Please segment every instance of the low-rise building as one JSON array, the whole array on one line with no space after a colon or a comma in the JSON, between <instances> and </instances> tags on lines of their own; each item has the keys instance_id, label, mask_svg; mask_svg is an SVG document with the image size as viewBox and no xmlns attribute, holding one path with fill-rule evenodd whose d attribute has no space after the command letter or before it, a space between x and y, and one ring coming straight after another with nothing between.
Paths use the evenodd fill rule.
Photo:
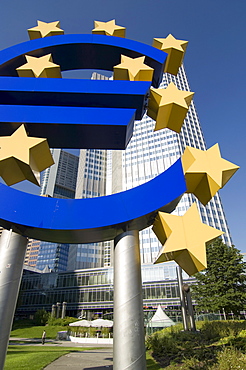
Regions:
<instances>
[{"instance_id":1,"label":"low-rise building","mask_svg":"<svg viewBox=\"0 0 246 370\"><path fill-rule=\"evenodd\" d=\"M23 275L16 314L17 316L28 317L40 309L44 309L51 312L53 304L67 302L67 310L66 315L77 317L82 316L89 320L94 317L113 318L113 298L114 294L113 275L113 267L105 267L101 268L87 269L64 272L54 272L48 273L33 271L26 269ZM157 265L142 265L143 297L143 306L147 318L160 305L172 320L177 321L181 321L180 304L176 274L176 263L172 261ZM194 278L188 276L187 274L183 273L184 282L190 284L194 282Z\"/></svg>"}]
</instances>

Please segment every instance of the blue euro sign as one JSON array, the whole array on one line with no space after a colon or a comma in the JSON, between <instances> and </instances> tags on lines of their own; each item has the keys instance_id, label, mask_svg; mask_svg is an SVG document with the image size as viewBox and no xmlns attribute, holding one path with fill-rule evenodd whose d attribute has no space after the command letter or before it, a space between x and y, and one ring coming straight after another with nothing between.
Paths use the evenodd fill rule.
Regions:
<instances>
[{"instance_id":1,"label":"blue euro sign","mask_svg":"<svg viewBox=\"0 0 246 370\"><path fill-rule=\"evenodd\" d=\"M145 56L145 63L154 69L152 85L157 87L162 77L163 66L166 59L166 53L144 44L122 38L99 35L64 35L52 37L42 38L26 42L4 50L0 54L0 76L6 76L0 78L0 129L1 135L9 135L24 121L30 136L47 138L50 147L57 148L125 149L132 135L134 119L141 120L147 104L148 93L152 82L80 80L65 80L45 78L10 78L17 77L16 69L26 62L24 55L39 57L51 53L54 63L60 65L61 71L80 69L96 69L112 71L114 66L120 63L121 53L130 57Z\"/></svg>"},{"instance_id":2,"label":"blue euro sign","mask_svg":"<svg viewBox=\"0 0 246 370\"><path fill-rule=\"evenodd\" d=\"M17 127L24 123L30 136L47 138L51 148L125 149L132 135L134 119L140 120L145 112L150 86L158 87L162 77L163 66L166 58L165 53L150 46L134 41L116 37L97 35L61 35L33 40L11 47L0 52L0 136L11 135ZM140 230L150 226L153 222L158 210L170 212L175 208L186 187L181 161L180 160L154 179L133 189L113 195L88 199L65 199L45 198L21 192L0 183L0 226L32 238L54 242L69 243L84 243L111 240L127 228L131 230ZM38 57L51 53L54 63L59 64L62 71L77 69L113 70L114 66L120 63L121 54L131 57L145 56L145 63L154 69L152 82L117 81L27 78L17 77L16 69L25 63L25 54Z\"/></svg>"}]
</instances>

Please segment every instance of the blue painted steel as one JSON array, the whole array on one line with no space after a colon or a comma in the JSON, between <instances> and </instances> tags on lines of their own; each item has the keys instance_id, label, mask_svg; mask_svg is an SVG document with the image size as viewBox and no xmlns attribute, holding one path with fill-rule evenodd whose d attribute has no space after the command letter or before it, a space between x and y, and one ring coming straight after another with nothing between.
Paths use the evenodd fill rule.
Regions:
<instances>
[{"instance_id":1,"label":"blue painted steel","mask_svg":"<svg viewBox=\"0 0 246 370\"><path fill-rule=\"evenodd\" d=\"M106 117L106 112L96 108L118 108L135 109L135 119L141 119L146 109L148 94L151 82L71 80L0 77L0 97L2 117L0 121L0 129L1 135L11 134L18 125L25 123L29 130L30 135L47 138L50 146L56 148L84 148L107 149L124 149L132 135L133 123L133 117L129 110L124 113L120 109L118 113L122 129L114 126L116 116L113 111L108 116L108 123ZM113 70L113 66L120 63L121 54L133 57L146 55L146 63L154 68L153 84L157 86L161 78L166 55L164 52L144 44L126 39L97 35L63 35L32 40L4 50L0 52L0 76L17 76L16 68L26 62L25 55L41 56L52 52L53 61L61 66L61 70L68 70L85 68L105 70ZM74 109L77 107L90 107L95 109L91 112L95 114L93 124L99 125L96 131L93 125L91 127L85 110ZM38 105L45 106L49 105L72 107L69 109L52 109L47 107L39 108ZM25 105L16 109L12 112L15 105ZM12 126L7 127L6 123L15 122ZM125 120L129 116L129 123L127 127ZM79 115L79 120L75 118L76 111ZM59 117L62 125L57 125ZM103 132L102 123L106 126ZM45 116L46 112L50 112L49 116ZM101 111L103 120L100 122ZM70 129L64 126L70 124ZM94 135L90 134L94 129ZM98 142L101 137L101 143Z\"/></svg>"},{"instance_id":2,"label":"blue painted steel","mask_svg":"<svg viewBox=\"0 0 246 370\"><path fill-rule=\"evenodd\" d=\"M113 70L113 66L120 63L121 54L135 58L144 55L146 64L154 68L153 86L157 88L161 80L166 54L158 49L128 39L98 35L64 35L32 40L4 50L0 52L0 77L0 95L0 135L11 135L13 128L24 122L31 136L47 137L51 147L106 148L124 148L132 135L134 117L141 118L144 113L150 82L108 81L86 81L51 79L17 78L16 68L25 63L25 54L38 57L52 53L53 61L61 66L61 70L86 69ZM40 197L18 191L0 183L0 224L7 229L12 228L15 232L37 239L62 243L85 243L109 240L114 238L125 230L140 230L152 224L158 210L171 212L187 188L180 159L174 165L151 181L128 191L103 197L87 199L61 199Z\"/></svg>"},{"instance_id":3,"label":"blue painted steel","mask_svg":"<svg viewBox=\"0 0 246 370\"><path fill-rule=\"evenodd\" d=\"M136 109L136 119L141 120L147 103L148 94L151 82L141 81L122 81L100 80L68 79L40 78L0 77L0 103L14 105L36 105L59 106L70 106L112 108L129 108Z\"/></svg>"},{"instance_id":4,"label":"blue painted steel","mask_svg":"<svg viewBox=\"0 0 246 370\"><path fill-rule=\"evenodd\" d=\"M97 108L75 107L43 106L5 105L0 105L0 128L1 136L7 136L12 134L21 123L25 123L25 126L30 136L47 138L50 147L54 148L115 149L125 149L132 135L135 116L135 110L123 108Z\"/></svg>"},{"instance_id":5,"label":"blue painted steel","mask_svg":"<svg viewBox=\"0 0 246 370\"><path fill-rule=\"evenodd\" d=\"M71 243L85 243L109 240L115 237L127 228L129 230L141 230L151 225L156 215L158 210L170 212L174 209L181 196L186 190L186 186L181 161L180 159L167 170L152 180L142 185L124 192L102 197L86 199L78 199L74 200L66 199L44 198L17 191L3 184L0 184L1 201L0 204L0 224L7 229L12 227L15 232L37 239L54 242Z\"/></svg>"},{"instance_id":6,"label":"blue painted steel","mask_svg":"<svg viewBox=\"0 0 246 370\"><path fill-rule=\"evenodd\" d=\"M59 64L62 71L78 69L96 69L112 71L114 66L120 63L121 54L134 58L141 56L146 56L145 63L154 69L153 86L158 87L162 78L163 69L167 54L160 50L136 41L118 37L99 35L79 35L64 35L42 38L33 40L16 45L6 49L0 52L0 75L5 76L17 76L16 68L27 62L24 55L28 54L33 56L38 57L51 53L54 63Z\"/></svg>"}]
</instances>

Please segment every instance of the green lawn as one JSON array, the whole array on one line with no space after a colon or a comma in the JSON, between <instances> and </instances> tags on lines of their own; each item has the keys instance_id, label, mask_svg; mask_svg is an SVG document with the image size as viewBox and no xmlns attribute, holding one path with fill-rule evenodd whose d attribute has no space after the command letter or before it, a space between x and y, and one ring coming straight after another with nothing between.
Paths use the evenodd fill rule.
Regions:
<instances>
[{"instance_id":1,"label":"green lawn","mask_svg":"<svg viewBox=\"0 0 246 370\"><path fill-rule=\"evenodd\" d=\"M10 345L8 351L6 360L4 370L21 370L25 369L32 370L41 370L50 363L56 359L70 352L75 351L82 351L86 348L82 348L64 347L54 347L46 345L44 347L38 346L30 346L25 344L23 345ZM154 360L149 353L146 354L147 366L147 370L160 370L162 369ZM85 349L88 350L90 347Z\"/></svg>"},{"instance_id":2,"label":"green lawn","mask_svg":"<svg viewBox=\"0 0 246 370\"><path fill-rule=\"evenodd\" d=\"M49 339L55 339L58 331L66 331L67 329L66 327L62 326L30 326L32 327L20 328L11 331L11 337L24 338L40 338L40 340L44 329L46 330L46 338Z\"/></svg>"},{"instance_id":3,"label":"green lawn","mask_svg":"<svg viewBox=\"0 0 246 370\"><path fill-rule=\"evenodd\" d=\"M186 370L190 369L211 370L233 370L246 369L246 320L240 321L227 321L197 322L198 333L187 332L183 332L181 324L174 327L167 328L148 337L146 344L149 350L146 354L147 370L160 370L167 369L172 370L181 369ZM10 345L4 370L19 370L23 369L34 370L40 370L47 365L56 359L70 352L77 351L82 351L86 349L79 347L60 347L49 345L48 342L45 346L35 345L21 341L18 345ZM41 342L41 335L45 328L47 335L47 339L55 339L58 331L64 331L67 327L51 326L29 326L25 328L20 327L11 332L12 337L33 339L38 338ZM88 350L92 348L86 348Z\"/></svg>"},{"instance_id":4,"label":"green lawn","mask_svg":"<svg viewBox=\"0 0 246 370\"><path fill-rule=\"evenodd\" d=\"M40 346L18 345L10 345L8 351L5 364L4 370L20 370L24 369L33 370L40 370L47 365L56 359L72 351L77 349L72 348L44 346ZM81 347L79 350L82 351Z\"/></svg>"}]
</instances>

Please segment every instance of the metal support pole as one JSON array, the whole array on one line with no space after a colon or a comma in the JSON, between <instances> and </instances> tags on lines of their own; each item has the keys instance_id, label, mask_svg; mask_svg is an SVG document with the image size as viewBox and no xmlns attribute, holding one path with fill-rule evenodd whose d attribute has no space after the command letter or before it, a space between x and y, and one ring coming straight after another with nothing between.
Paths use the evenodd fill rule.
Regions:
<instances>
[{"instance_id":1,"label":"metal support pole","mask_svg":"<svg viewBox=\"0 0 246 370\"><path fill-rule=\"evenodd\" d=\"M196 327L194 315L194 311L193 309L191 296L190 289L186 292L187 309L188 308L189 315L190 321L191 331L196 331Z\"/></svg>"},{"instance_id":2,"label":"metal support pole","mask_svg":"<svg viewBox=\"0 0 246 370\"><path fill-rule=\"evenodd\" d=\"M184 294L182 287L183 287L182 270L180 266L179 265L176 269L177 273L178 286L180 298L181 310L183 325L184 331L188 331L187 316L186 306Z\"/></svg>"},{"instance_id":3,"label":"metal support pole","mask_svg":"<svg viewBox=\"0 0 246 370\"><path fill-rule=\"evenodd\" d=\"M225 309L223 307L222 309L224 320L226 320L226 316Z\"/></svg>"},{"instance_id":4,"label":"metal support pole","mask_svg":"<svg viewBox=\"0 0 246 370\"><path fill-rule=\"evenodd\" d=\"M113 356L114 370L146 370L146 356L145 351L143 310L142 291L141 268L139 244L139 235L138 231L126 231L120 235L115 239L114 266L114 331Z\"/></svg>"},{"instance_id":5,"label":"metal support pole","mask_svg":"<svg viewBox=\"0 0 246 370\"><path fill-rule=\"evenodd\" d=\"M14 315L23 270L23 266L26 250L28 239L20 235L15 233L11 230L3 230L0 240L0 321L1 325L0 336L0 370L4 369L4 364L7 351L8 343Z\"/></svg>"}]
</instances>

